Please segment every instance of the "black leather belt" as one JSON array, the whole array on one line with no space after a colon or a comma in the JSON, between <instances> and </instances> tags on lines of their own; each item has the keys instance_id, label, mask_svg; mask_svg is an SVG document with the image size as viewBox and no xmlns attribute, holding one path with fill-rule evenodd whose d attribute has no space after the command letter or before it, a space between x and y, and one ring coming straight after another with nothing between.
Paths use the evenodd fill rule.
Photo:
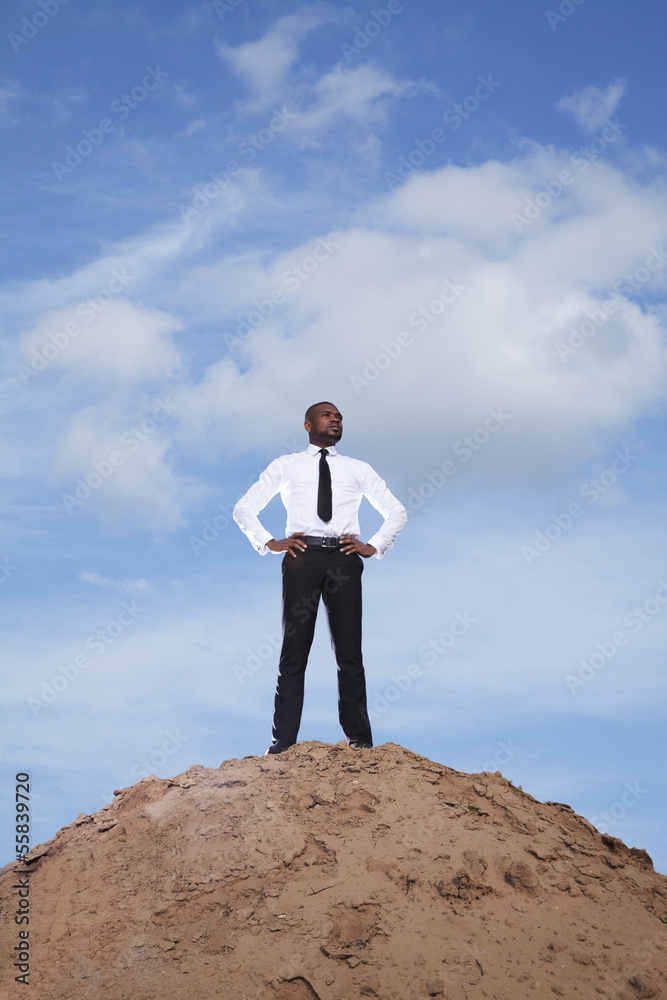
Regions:
<instances>
[{"instance_id":1,"label":"black leather belt","mask_svg":"<svg viewBox=\"0 0 667 1000\"><path fill-rule=\"evenodd\" d=\"M340 540L338 536L311 536L305 535L303 539L309 547L326 548L339 548Z\"/></svg>"}]
</instances>

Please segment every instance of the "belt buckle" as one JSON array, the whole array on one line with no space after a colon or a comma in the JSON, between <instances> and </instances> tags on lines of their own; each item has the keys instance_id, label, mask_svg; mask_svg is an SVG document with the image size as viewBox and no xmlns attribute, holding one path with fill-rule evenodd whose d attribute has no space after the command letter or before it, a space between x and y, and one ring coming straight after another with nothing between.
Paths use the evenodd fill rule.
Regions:
<instances>
[{"instance_id":1,"label":"belt buckle","mask_svg":"<svg viewBox=\"0 0 667 1000\"><path fill-rule=\"evenodd\" d=\"M322 535L321 538L321 547L330 548L337 547L338 540L337 536L326 536Z\"/></svg>"}]
</instances>

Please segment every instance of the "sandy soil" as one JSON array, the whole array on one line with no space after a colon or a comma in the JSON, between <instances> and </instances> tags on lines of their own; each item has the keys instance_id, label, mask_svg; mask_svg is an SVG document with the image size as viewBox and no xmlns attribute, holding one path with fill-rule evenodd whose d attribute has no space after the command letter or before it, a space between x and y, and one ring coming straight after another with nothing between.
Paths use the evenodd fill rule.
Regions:
<instances>
[{"instance_id":1,"label":"sandy soil","mask_svg":"<svg viewBox=\"0 0 667 1000\"><path fill-rule=\"evenodd\" d=\"M81 815L47 844L33 849L27 865L12 864L0 872L0 932L4 997L68 998L222 1000L421 1000L427 998L516 1000L563 997L569 1000L667 1000L667 878L654 872L649 855L601 834L567 805L538 802L499 775L459 773L392 744L361 751L308 741L277 757L225 761L217 770L194 766L174 779L148 778L116 794L114 802L93 816ZM10 955L19 938L15 922L17 878L30 878L30 988L14 983Z\"/></svg>"}]
</instances>

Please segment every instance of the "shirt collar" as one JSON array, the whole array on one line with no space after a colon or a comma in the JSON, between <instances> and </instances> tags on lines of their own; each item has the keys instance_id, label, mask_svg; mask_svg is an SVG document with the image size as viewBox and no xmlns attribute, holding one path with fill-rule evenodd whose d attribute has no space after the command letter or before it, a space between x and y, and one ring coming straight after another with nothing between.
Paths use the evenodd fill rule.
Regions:
<instances>
[{"instance_id":1,"label":"shirt collar","mask_svg":"<svg viewBox=\"0 0 667 1000\"><path fill-rule=\"evenodd\" d=\"M308 454L315 455L319 455L320 451L320 447L314 444L309 444L306 450ZM335 446L328 446L327 449L329 455L335 455L337 454Z\"/></svg>"}]
</instances>

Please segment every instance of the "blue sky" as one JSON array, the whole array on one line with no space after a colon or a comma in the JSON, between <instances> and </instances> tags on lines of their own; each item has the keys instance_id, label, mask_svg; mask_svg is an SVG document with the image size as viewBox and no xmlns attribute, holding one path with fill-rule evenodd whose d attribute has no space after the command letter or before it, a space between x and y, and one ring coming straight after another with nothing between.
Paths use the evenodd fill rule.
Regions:
<instances>
[{"instance_id":1,"label":"blue sky","mask_svg":"<svg viewBox=\"0 0 667 1000\"><path fill-rule=\"evenodd\" d=\"M303 412L312 401L331 398L346 417L341 452L369 461L408 508L410 520L390 554L364 564L364 649L374 734L463 771L498 770L539 799L567 802L602 829L650 852L659 870L667 870L664 752L667 591L664 502L667 234L664 133L664 4L593 0L548 5L474 0L362 4L269 2L145 3L45 0L2 7L0 117L5 151L0 222L4 489L0 574L3 615L3 813L11 829L14 774L31 772L34 844L142 777L261 752L268 746L280 627L280 559L258 556L230 518L231 506L274 456L306 447ZM338 742L333 662L322 618L309 665L302 738ZM262 516L277 538L284 534L284 512L277 497ZM362 507L362 534L375 532L379 516Z\"/></svg>"}]
</instances>

